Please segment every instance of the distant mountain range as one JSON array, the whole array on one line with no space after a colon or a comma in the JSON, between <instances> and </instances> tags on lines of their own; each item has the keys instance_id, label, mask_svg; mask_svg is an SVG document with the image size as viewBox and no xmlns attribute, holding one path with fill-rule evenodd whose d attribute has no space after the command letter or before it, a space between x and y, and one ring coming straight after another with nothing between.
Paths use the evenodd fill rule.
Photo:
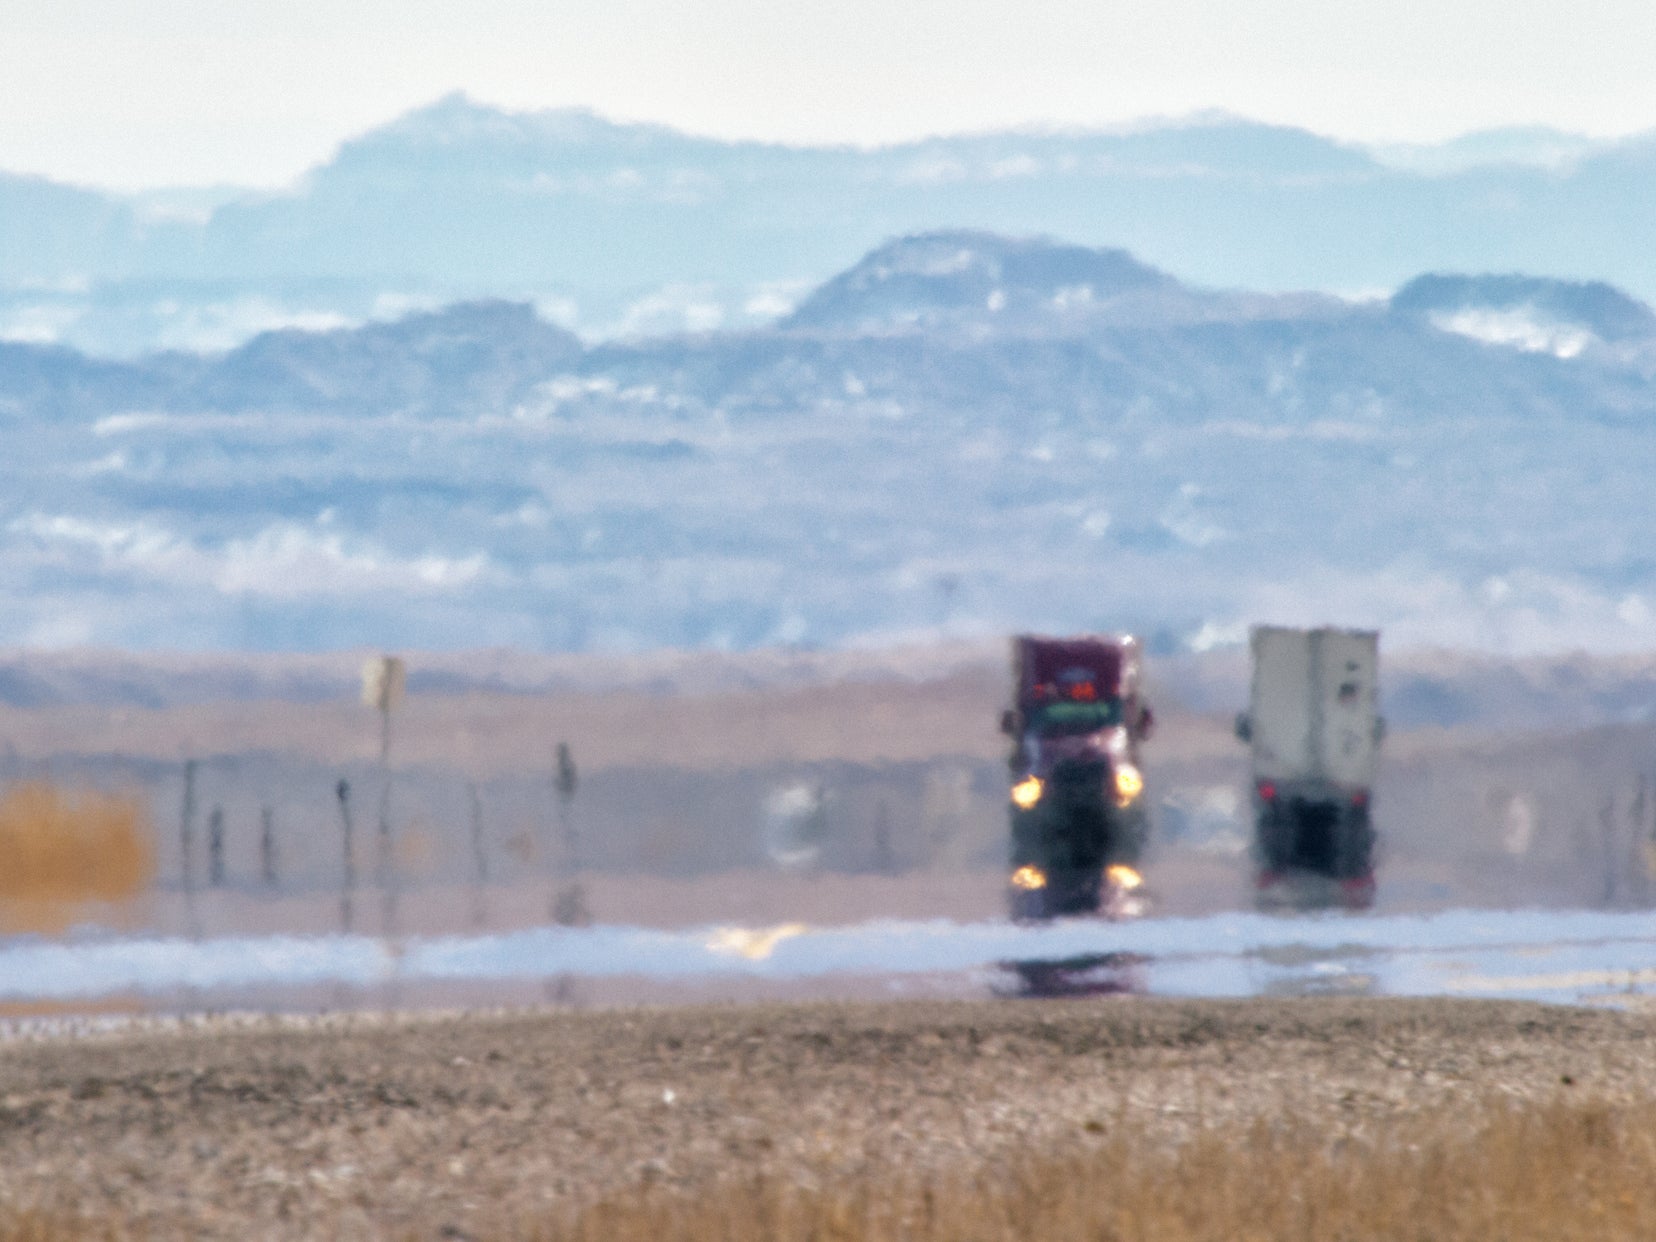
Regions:
<instances>
[{"instance_id":1,"label":"distant mountain range","mask_svg":"<svg viewBox=\"0 0 1656 1242\"><path fill-rule=\"evenodd\" d=\"M1656 455L1656 315L1610 284L1505 276L1423 275L1384 300L1199 288L1119 251L956 229L889 241L801 296L787 316L752 328L586 343L520 303L479 300L346 328L270 331L226 352L96 359L61 345L1 343L0 644L313 651L354 646L579 650L856 646L1033 628L1135 627L1163 652L1238 642L1252 619L1382 625L1391 644L1437 644L1493 651L1646 649L1656 614L1656 520L1647 467Z\"/></svg>"},{"instance_id":2,"label":"distant mountain range","mask_svg":"<svg viewBox=\"0 0 1656 1242\"><path fill-rule=\"evenodd\" d=\"M454 95L355 139L286 193L175 191L123 197L0 173L0 338L72 345L95 353L133 357L159 348L228 349L271 327L333 328L484 297L532 302L547 319L591 339L761 326L790 311L802 296L888 239L947 226L1063 238L1084 246L1119 246L1187 282L1207 287L1387 294L1421 271L1521 272L1611 283L1647 300L1656 298L1656 252L1642 243L1656 227L1656 135L1606 144L1545 130L1504 130L1430 147L1360 149L1299 131L1216 116L1114 131L1016 132L936 139L874 149L793 147L716 141L651 126L615 124L584 112L508 113Z\"/></svg>"}]
</instances>

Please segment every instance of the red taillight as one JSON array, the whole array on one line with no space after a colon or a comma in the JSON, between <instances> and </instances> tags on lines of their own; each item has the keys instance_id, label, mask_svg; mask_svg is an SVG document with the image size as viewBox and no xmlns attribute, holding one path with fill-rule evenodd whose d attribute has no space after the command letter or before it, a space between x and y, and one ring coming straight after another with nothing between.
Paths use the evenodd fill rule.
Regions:
<instances>
[{"instance_id":1,"label":"red taillight","mask_svg":"<svg viewBox=\"0 0 1656 1242\"><path fill-rule=\"evenodd\" d=\"M1361 808L1367 805L1369 798L1367 791L1357 791L1351 795L1351 805L1356 808Z\"/></svg>"},{"instance_id":2,"label":"red taillight","mask_svg":"<svg viewBox=\"0 0 1656 1242\"><path fill-rule=\"evenodd\" d=\"M1257 791L1261 799L1268 802L1274 800L1277 795L1277 789L1273 782L1267 781L1258 782Z\"/></svg>"}]
</instances>

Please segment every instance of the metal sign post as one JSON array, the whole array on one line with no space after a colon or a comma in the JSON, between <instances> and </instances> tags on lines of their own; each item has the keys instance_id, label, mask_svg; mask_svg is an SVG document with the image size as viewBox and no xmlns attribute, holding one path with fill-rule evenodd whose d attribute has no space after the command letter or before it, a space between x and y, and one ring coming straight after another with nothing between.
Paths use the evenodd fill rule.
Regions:
<instances>
[{"instance_id":1,"label":"metal sign post","mask_svg":"<svg viewBox=\"0 0 1656 1242\"><path fill-rule=\"evenodd\" d=\"M402 699L406 683L406 665L400 657L379 656L368 659L362 670L362 699L365 705L372 707L380 714L380 793L378 815L378 856L377 877L383 900L382 933L388 936L396 935L397 928L397 883L391 823L391 774L390 761L392 712Z\"/></svg>"}]
</instances>

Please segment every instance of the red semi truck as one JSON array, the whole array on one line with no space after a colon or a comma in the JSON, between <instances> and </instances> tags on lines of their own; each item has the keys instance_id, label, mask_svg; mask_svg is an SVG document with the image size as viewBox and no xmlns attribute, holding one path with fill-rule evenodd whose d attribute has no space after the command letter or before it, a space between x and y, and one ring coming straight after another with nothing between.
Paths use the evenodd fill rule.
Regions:
<instances>
[{"instance_id":1,"label":"red semi truck","mask_svg":"<svg viewBox=\"0 0 1656 1242\"><path fill-rule=\"evenodd\" d=\"M1039 919L1111 910L1113 901L1139 886L1138 864L1149 831L1138 747L1151 731L1152 714L1139 695L1140 650L1133 638L1101 635L1056 638L1022 635L1013 639L1014 706L1003 713L1001 728L1011 739L1009 907L1014 919Z\"/></svg>"}]
</instances>

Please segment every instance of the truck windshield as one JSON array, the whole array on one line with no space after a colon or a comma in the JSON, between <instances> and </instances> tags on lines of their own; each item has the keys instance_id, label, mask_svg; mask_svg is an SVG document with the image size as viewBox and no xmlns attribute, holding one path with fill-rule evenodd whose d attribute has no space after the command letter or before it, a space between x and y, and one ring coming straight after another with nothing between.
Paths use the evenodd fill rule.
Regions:
<instances>
[{"instance_id":1,"label":"truck windshield","mask_svg":"<svg viewBox=\"0 0 1656 1242\"><path fill-rule=\"evenodd\" d=\"M1091 702L1059 702L1046 704L1036 708L1031 717L1031 727L1035 733L1045 736L1055 736L1088 733L1121 724L1123 720L1123 703L1118 697Z\"/></svg>"}]
</instances>

